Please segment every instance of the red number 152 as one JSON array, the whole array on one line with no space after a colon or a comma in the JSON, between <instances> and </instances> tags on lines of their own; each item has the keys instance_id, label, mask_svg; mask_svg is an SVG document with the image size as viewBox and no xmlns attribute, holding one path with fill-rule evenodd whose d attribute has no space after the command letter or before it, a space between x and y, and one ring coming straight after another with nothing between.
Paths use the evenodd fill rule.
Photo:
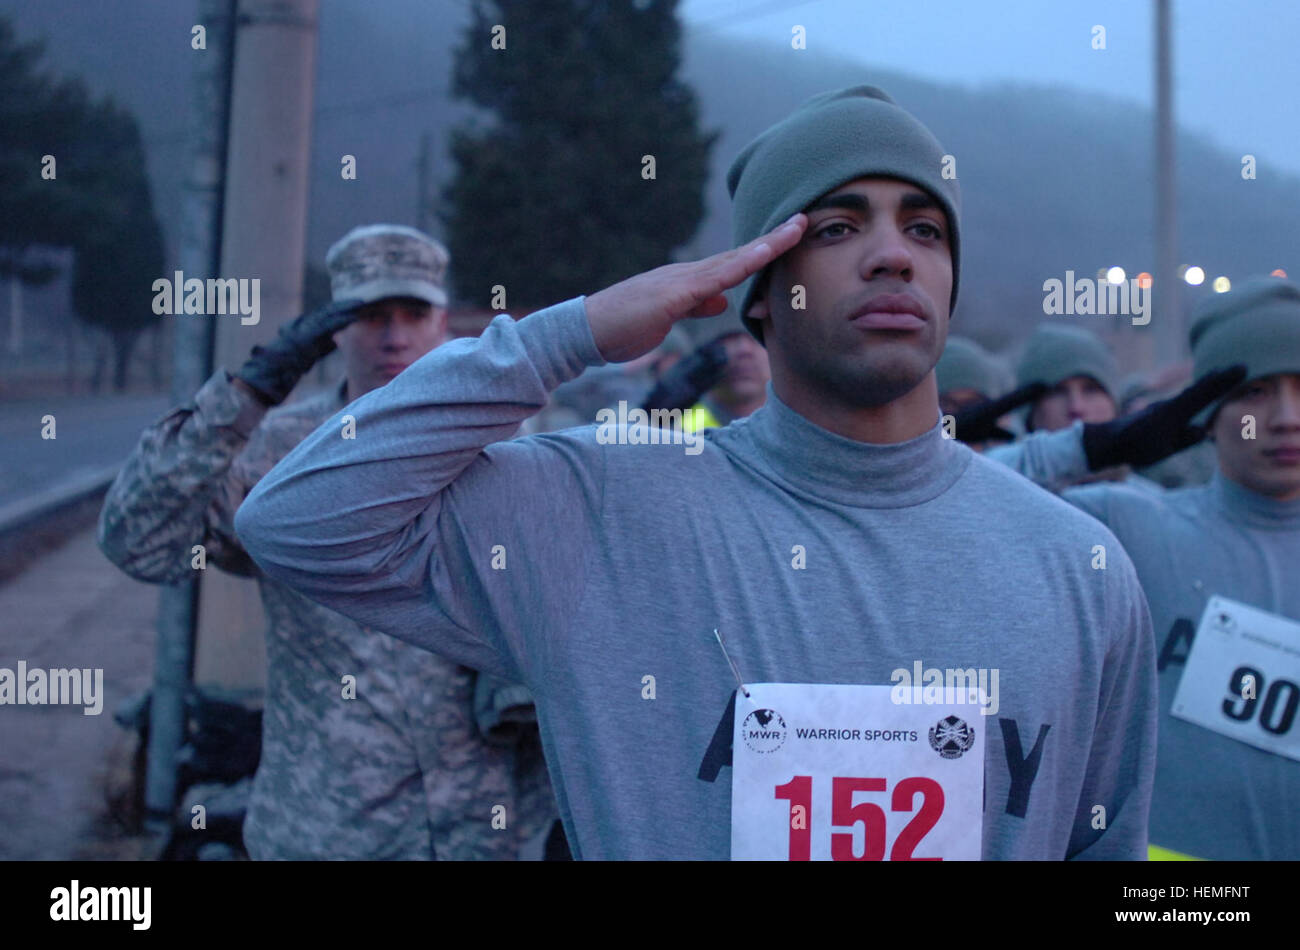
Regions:
<instances>
[{"instance_id":1,"label":"red number 152","mask_svg":"<svg viewBox=\"0 0 1300 950\"><path fill-rule=\"evenodd\" d=\"M869 802L853 803L853 792L885 792L888 780L880 778L834 777L832 781L832 827L851 828L861 822L864 827L865 846L861 855L853 853L853 830L831 833L831 856L833 860L884 860L886 844L886 814L880 806ZM942 815L944 804L943 788L934 780L923 777L908 777L895 786L891 799L891 811L898 812L913 812L915 795L919 792L922 797L921 807L914 818L902 829L890 850L890 860L943 860L939 857L927 858L913 857L913 851ZM812 799L812 776L794 776L790 782L775 787L775 798L788 800L790 804L789 860L808 861L811 854ZM798 808L802 809L802 823L795 820Z\"/></svg>"}]
</instances>

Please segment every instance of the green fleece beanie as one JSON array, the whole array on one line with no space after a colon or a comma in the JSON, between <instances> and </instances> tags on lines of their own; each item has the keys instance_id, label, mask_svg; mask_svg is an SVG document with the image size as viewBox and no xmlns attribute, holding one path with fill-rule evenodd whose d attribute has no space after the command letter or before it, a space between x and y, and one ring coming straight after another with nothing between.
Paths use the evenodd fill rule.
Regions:
<instances>
[{"instance_id":1,"label":"green fleece beanie","mask_svg":"<svg viewBox=\"0 0 1300 950\"><path fill-rule=\"evenodd\" d=\"M951 316L957 297L959 266L959 228L960 194L956 179L942 177L945 150L927 128L877 87L862 85L816 95L785 119L767 129L741 151L728 170L727 183L733 202L733 246L740 246L771 230L818 198L855 179L871 176L888 177L908 182L929 193L947 214L952 264ZM759 324L746 316L762 273L753 275L729 293L730 302L750 332L762 342Z\"/></svg>"},{"instance_id":2,"label":"green fleece beanie","mask_svg":"<svg viewBox=\"0 0 1300 950\"><path fill-rule=\"evenodd\" d=\"M1052 323L1040 323L1028 342L1017 367L1016 388L1035 382L1041 382L1052 388L1072 376L1088 376L1101 385L1118 408L1118 367L1113 355L1101 339L1091 332L1082 328Z\"/></svg>"},{"instance_id":3,"label":"green fleece beanie","mask_svg":"<svg viewBox=\"0 0 1300 950\"><path fill-rule=\"evenodd\" d=\"M1001 374L993 357L973 340L960 336L949 336L935 369L939 394L967 388L980 392L985 398L996 398L1002 394Z\"/></svg>"},{"instance_id":4,"label":"green fleece beanie","mask_svg":"<svg viewBox=\"0 0 1300 950\"><path fill-rule=\"evenodd\" d=\"M1196 381L1213 371L1239 364L1247 366L1247 380L1282 373L1300 373L1300 286L1280 278L1265 276L1246 279L1232 290L1204 298L1194 310L1189 335ZM1194 421L1203 425L1211 419L1221 404L1221 400L1200 413Z\"/></svg>"}]
</instances>

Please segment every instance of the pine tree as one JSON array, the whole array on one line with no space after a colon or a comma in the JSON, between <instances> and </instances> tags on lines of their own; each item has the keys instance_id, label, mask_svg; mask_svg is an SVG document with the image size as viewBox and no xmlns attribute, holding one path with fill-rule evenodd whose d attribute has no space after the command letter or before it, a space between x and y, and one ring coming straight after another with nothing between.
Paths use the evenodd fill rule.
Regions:
<instances>
[{"instance_id":1,"label":"pine tree","mask_svg":"<svg viewBox=\"0 0 1300 950\"><path fill-rule=\"evenodd\" d=\"M83 83L75 80L58 80L40 70L44 49L40 42L19 43L10 21L0 16L0 277L15 277L27 284L42 284L56 277L58 271L30 253L41 246L67 246L72 242L82 210L81 197L65 177L58 178L59 164L80 136L88 103ZM53 180L42 176L45 155L55 157Z\"/></svg>"},{"instance_id":2,"label":"pine tree","mask_svg":"<svg viewBox=\"0 0 1300 950\"><path fill-rule=\"evenodd\" d=\"M700 131L696 94L675 77L681 60L677 0L476 0L470 24L456 52L452 94L485 110L487 121L471 121L454 130L450 147L457 172L442 194L453 285L459 298L488 307L494 284L506 287L508 308L516 312L590 292L672 260L672 251L690 240L702 219L710 153L719 133ZM493 49L494 25L504 26L505 49ZM645 157L653 157L653 179Z\"/></svg>"},{"instance_id":3,"label":"pine tree","mask_svg":"<svg viewBox=\"0 0 1300 950\"><path fill-rule=\"evenodd\" d=\"M152 310L153 282L164 275L165 254L161 230L153 210L143 148L134 118L108 100L90 110L84 129L87 141L95 144L94 158L82 168L77 185L89 211L74 241L76 253L72 282L72 302L77 315L85 322L101 327L112 339L114 350L114 388L125 388L130 357L140 333L161 319Z\"/></svg>"},{"instance_id":4,"label":"pine tree","mask_svg":"<svg viewBox=\"0 0 1300 950\"><path fill-rule=\"evenodd\" d=\"M42 44L18 42L11 23L0 17L0 277L15 276L24 283L37 284L52 280L59 272L34 253L41 247L71 247L75 253L72 278L72 303L79 318L108 332L115 348L115 387L124 388L131 352L140 333L160 318L152 312L152 282L163 275L164 251L161 230L153 210L139 130L134 118L109 100L91 102L80 79L60 79L41 71ZM42 177L46 155L54 158L54 177Z\"/></svg>"}]
</instances>

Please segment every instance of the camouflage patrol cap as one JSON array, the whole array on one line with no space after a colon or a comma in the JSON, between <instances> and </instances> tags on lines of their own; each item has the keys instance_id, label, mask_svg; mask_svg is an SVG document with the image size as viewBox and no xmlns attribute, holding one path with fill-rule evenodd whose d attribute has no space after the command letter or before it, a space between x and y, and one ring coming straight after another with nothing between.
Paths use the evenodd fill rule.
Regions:
<instances>
[{"instance_id":1,"label":"camouflage patrol cap","mask_svg":"<svg viewBox=\"0 0 1300 950\"><path fill-rule=\"evenodd\" d=\"M326 257L333 299L357 298L367 303L390 297L414 297L438 306L446 306L448 299L443 283L450 256L443 245L422 232L410 227L390 224L376 224L354 228L330 248Z\"/></svg>"}]
</instances>

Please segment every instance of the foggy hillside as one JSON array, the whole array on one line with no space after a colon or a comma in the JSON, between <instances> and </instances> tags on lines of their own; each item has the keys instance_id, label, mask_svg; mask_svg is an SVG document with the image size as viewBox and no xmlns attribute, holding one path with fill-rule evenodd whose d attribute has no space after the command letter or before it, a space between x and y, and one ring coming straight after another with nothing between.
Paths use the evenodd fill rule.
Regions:
<instances>
[{"instance_id":1,"label":"foggy hillside","mask_svg":"<svg viewBox=\"0 0 1300 950\"><path fill-rule=\"evenodd\" d=\"M1154 268L1151 113L1143 108L1066 88L945 86L805 51L739 45L707 30L686 40L685 78L699 91L705 127L721 129L708 196L709 217L681 257L704 255L730 246L725 167L749 138L818 91L861 82L879 85L931 127L955 159L964 199L961 294L955 328L999 348L1022 336L1041 314L1042 282L1072 269L1081 277L1116 263L1132 274ZM447 130L465 112L447 99L450 50L458 40L467 6L450 0L322 0L309 226L309 258L319 265L329 244L353 224L383 219L415 224L419 138L428 131L435 150L436 186L445 178ZM111 93L136 113L146 140L155 200L174 261L186 125L193 4L185 0L44 0L39 6L5 1L0 12L13 18L22 39L47 38L47 64L62 74L81 74L95 94ZM1206 140L1184 134L1179 137L1181 259L1236 278L1285 265L1300 208L1300 177L1280 177L1263 165L1255 182L1241 179L1241 156ZM338 163L344 153L358 157L358 180L342 181Z\"/></svg>"}]
</instances>

